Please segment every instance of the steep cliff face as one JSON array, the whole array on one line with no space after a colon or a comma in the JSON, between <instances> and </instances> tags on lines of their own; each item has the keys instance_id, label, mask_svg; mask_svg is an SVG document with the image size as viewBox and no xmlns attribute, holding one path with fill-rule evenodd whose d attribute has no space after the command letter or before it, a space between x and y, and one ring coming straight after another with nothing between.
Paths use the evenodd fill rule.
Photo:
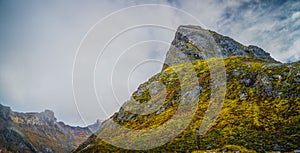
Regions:
<instances>
[{"instance_id":1,"label":"steep cliff face","mask_svg":"<svg viewBox=\"0 0 300 153\"><path fill-rule=\"evenodd\" d=\"M58 122L54 115L54 112L50 110L46 110L40 113L22 113L14 112L8 107L4 106L0 104L0 119L1 123L0 128L0 148L5 148L9 151L22 153L25 152L46 152L50 153L57 152L68 152L76 147L92 134L89 128L75 127L70 126L66 125L62 122Z\"/></svg>"},{"instance_id":2,"label":"steep cliff face","mask_svg":"<svg viewBox=\"0 0 300 153\"><path fill-rule=\"evenodd\" d=\"M109 143L116 143L125 139L125 147L131 146L138 142L140 152L191 152L196 150L230 151L250 152L281 151L290 151L300 148L300 67L299 63L284 64L276 61L268 53L257 47L253 46L246 47L230 38L202 28L197 26L180 26L176 34L166 58L165 66L161 72L153 76L146 82L140 85L138 89L134 92L131 99L123 104L120 110L102 124L100 130L72 152L129 152L133 150L116 147L101 139L101 135L106 135L112 137ZM168 128L158 129L173 119L181 105L189 105L189 101L195 101L197 105L191 121L183 131L169 142L159 147L142 150L166 137L165 131L169 131L169 135L181 128L181 123L185 121L184 115L190 115L190 109L183 110L183 115L176 118L184 117L178 123ZM221 87L224 83L218 83L213 76L223 70L211 71L211 67L220 68L217 64L211 64L223 60L226 78L226 92L223 105L220 110L209 109L217 106L210 105L211 99L217 93L212 91ZM137 131L141 130L159 129L161 134L157 139L149 139L140 135L131 134L112 123ZM208 122L210 128L205 132L201 132L201 124L213 118L207 118L206 113L218 113L214 122ZM183 91L186 87L194 90ZM191 78L196 75L196 81ZM213 86L211 82L217 82Z\"/></svg>"},{"instance_id":3,"label":"steep cliff face","mask_svg":"<svg viewBox=\"0 0 300 153\"><path fill-rule=\"evenodd\" d=\"M177 64L184 62L192 62L196 60L203 59L207 59L213 57L225 58L232 56L244 56L256 58L262 58L271 61L275 61L270 55L270 54L266 52L262 49L256 46L251 45L249 46L245 46L236 41L229 37L221 35L215 32L201 28L198 26L188 25L186 26L179 26L175 35L175 37L167 54L165 62L165 67Z\"/></svg>"}]
</instances>

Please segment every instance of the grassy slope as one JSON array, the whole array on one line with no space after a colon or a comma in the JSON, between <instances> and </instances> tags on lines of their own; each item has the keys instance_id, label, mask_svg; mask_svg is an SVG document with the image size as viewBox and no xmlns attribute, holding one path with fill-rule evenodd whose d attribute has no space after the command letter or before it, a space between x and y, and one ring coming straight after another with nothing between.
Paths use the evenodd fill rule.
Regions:
<instances>
[{"instance_id":1,"label":"grassy slope","mask_svg":"<svg viewBox=\"0 0 300 153\"><path fill-rule=\"evenodd\" d=\"M204 88L200 95L197 112L189 126L183 132L170 142L160 147L149 150L151 152L166 152L204 150L209 146L216 150L225 148L247 152L248 151L268 151L280 149L286 151L290 151L300 148L300 86L296 79L300 79L300 65L295 63L291 64L268 63L267 61L245 57L231 57L224 60L226 66L227 80L227 91L224 104L218 118L209 131L204 135L200 136L200 142L196 132L202 121L205 112L208 106L209 99L211 93L209 88L210 76L209 70L205 61L201 60L193 62L200 84ZM160 81L167 85L167 95L164 104L171 106L157 116L155 113L148 115L139 115L135 118L129 121L123 122L117 118L117 115L113 116L115 121L124 126L134 129L146 129L158 127L169 119L177 109L178 104L174 102L178 97L179 83L172 69L176 68L185 67L186 62L166 69L149 80L150 81L158 77ZM100 140L96 140L94 136L89 139L90 143L88 147L81 145L77 151L86 152L109 152L113 151L120 152L130 152L130 151L114 147ZM146 92L138 97L136 92L133 97L143 103L148 102L151 96ZM122 116L130 116L131 112L127 112ZM186 72L187 76L191 72ZM219 59L209 59L212 60L221 60ZM144 86L148 84L147 81ZM113 130L108 132L114 132Z\"/></svg>"}]
</instances>

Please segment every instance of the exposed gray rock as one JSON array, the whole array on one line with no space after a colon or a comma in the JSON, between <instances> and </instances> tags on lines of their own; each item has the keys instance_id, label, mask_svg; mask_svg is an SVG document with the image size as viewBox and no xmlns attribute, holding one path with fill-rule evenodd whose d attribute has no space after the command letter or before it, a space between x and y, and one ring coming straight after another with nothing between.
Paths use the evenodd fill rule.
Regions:
<instances>
[{"instance_id":1,"label":"exposed gray rock","mask_svg":"<svg viewBox=\"0 0 300 153\"><path fill-rule=\"evenodd\" d=\"M255 84L256 80L257 80L256 75L258 74L254 73L246 72L241 72L240 76L241 74L243 77L240 82L247 87L249 87Z\"/></svg>"},{"instance_id":2,"label":"exposed gray rock","mask_svg":"<svg viewBox=\"0 0 300 153\"><path fill-rule=\"evenodd\" d=\"M169 102L168 104L165 105L160 108L156 113L156 115L158 115L167 109L171 106Z\"/></svg>"},{"instance_id":3,"label":"exposed gray rock","mask_svg":"<svg viewBox=\"0 0 300 153\"><path fill-rule=\"evenodd\" d=\"M289 87L290 85L290 83L286 83L285 82L284 87Z\"/></svg>"},{"instance_id":4,"label":"exposed gray rock","mask_svg":"<svg viewBox=\"0 0 300 153\"><path fill-rule=\"evenodd\" d=\"M238 76L242 73L238 70L235 70L231 73L235 76Z\"/></svg>"},{"instance_id":5,"label":"exposed gray rock","mask_svg":"<svg viewBox=\"0 0 300 153\"><path fill-rule=\"evenodd\" d=\"M280 99L283 95L283 93L282 92L278 92L277 95Z\"/></svg>"},{"instance_id":6,"label":"exposed gray rock","mask_svg":"<svg viewBox=\"0 0 300 153\"><path fill-rule=\"evenodd\" d=\"M228 152L228 148L226 148L222 150L222 153Z\"/></svg>"},{"instance_id":7,"label":"exposed gray rock","mask_svg":"<svg viewBox=\"0 0 300 153\"><path fill-rule=\"evenodd\" d=\"M206 146L206 150L211 150L212 148L212 146L208 146L207 148Z\"/></svg>"},{"instance_id":8,"label":"exposed gray rock","mask_svg":"<svg viewBox=\"0 0 300 153\"><path fill-rule=\"evenodd\" d=\"M273 79L274 78L277 80L282 80L282 76L280 75L273 75Z\"/></svg>"},{"instance_id":9,"label":"exposed gray rock","mask_svg":"<svg viewBox=\"0 0 300 153\"><path fill-rule=\"evenodd\" d=\"M165 109L163 106L162 108L157 111L156 114L157 115L161 114Z\"/></svg>"},{"instance_id":10,"label":"exposed gray rock","mask_svg":"<svg viewBox=\"0 0 300 153\"><path fill-rule=\"evenodd\" d=\"M273 92L273 86L270 84L269 84L265 86L265 90L266 96L271 96Z\"/></svg>"},{"instance_id":11,"label":"exposed gray rock","mask_svg":"<svg viewBox=\"0 0 300 153\"><path fill-rule=\"evenodd\" d=\"M245 78L241 80L241 83L245 85L247 87L248 87L252 86L255 82L256 81L255 78Z\"/></svg>"},{"instance_id":12,"label":"exposed gray rock","mask_svg":"<svg viewBox=\"0 0 300 153\"><path fill-rule=\"evenodd\" d=\"M54 112L50 110L45 110L45 111L40 113L41 119L46 121L49 123L47 124L53 125L56 121L57 120L54 115Z\"/></svg>"},{"instance_id":13,"label":"exposed gray rock","mask_svg":"<svg viewBox=\"0 0 300 153\"><path fill-rule=\"evenodd\" d=\"M202 86L196 86L195 85L194 90L184 93L182 97L182 100L185 101L188 99L189 102L194 102L192 101L196 100L197 96L202 92L203 88Z\"/></svg>"},{"instance_id":14,"label":"exposed gray rock","mask_svg":"<svg viewBox=\"0 0 300 153\"><path fill-rule=\"evenodd\" d=\"M135 114L131 114L127 119L127 121L129 121L135 119L137 115Z\"/></svg>"},{"instance_id":15,"label":"exposed gray rock","mask_svg":"<svg viewBox=\"0 0 300 153\"><path fill-rule=\"evenodd\" d=\"M0 105L0 117L1 117L6 120L10 120L10 115L12 111L10 107L4 106L1 104Z\"/></svg>"},{"instance_id":16,"label":"exposed gray rock","mask_svg":"<svg viewBox=\"0 0 300 153\"><path fill-rule=\"evenodd\" d=\"M44 148L45 152L50 153L54 153L54 151L50 148L46 147Z\"/></svg>"},{"instance_id":17,"label":"exposed gray rock","mask_svg":"<svg viewBox=\"0 0 300 153\"><path fill-rule=\"evenodd\" d=\"M270 80L269 76L266 76L261 79L261 80L264 85L266 85Z\"/></svg>"},{"instance_id":18,"label":"exposed gray rock","mask_svg":"<svg viewBox=\"0 0 300 153\"><path fill-rule=\"evenodd\" d=\"M275 61L270 55L270 54L266 52L262 49L256 46L251 45L249 46L245 46L230 38L226 36L223 36L213 31L208 30L204 29L199 26L186 25L184 26L179 26L175 35L175 37L169 50L166 57L164 68L168 67L168 66L184 62L189 62L194 61L200 59L205 59L213 57L217 57L224 58L232 56L247 56L251 57L264 59L266 60Z\"/></svg>"},{"instance_id":19,"label":"exposed gray rock","mask_svg":"<svg viewBox=\"0 0 300 153\"><path fill-rule=\"evenodd\" d=\"M279 67L283 66L279 63L270 63L265 65L261 68L265 68L272 69L278 67Z\"/></svg>"},{"instance_id":20,"label":"exposed gray rock","mask_svg":"<svg viewBox=\"0 0 300 153\"><path fill-rule=\"evenodd\" d=\"M300 83L300 78L294 78L294 81L298 83Z\"/></svg>"},{"instance_id":21,"label":"exposed gray rock","mask_svg":"<svg viewBox=\"0 0 300 153\"><path fill-rule=\"evenodd\" d=\"M243 92L239 95L241 101L242 100L246 100L246 95L248 95L244 92Z\"/></svg>"}]
</instances>

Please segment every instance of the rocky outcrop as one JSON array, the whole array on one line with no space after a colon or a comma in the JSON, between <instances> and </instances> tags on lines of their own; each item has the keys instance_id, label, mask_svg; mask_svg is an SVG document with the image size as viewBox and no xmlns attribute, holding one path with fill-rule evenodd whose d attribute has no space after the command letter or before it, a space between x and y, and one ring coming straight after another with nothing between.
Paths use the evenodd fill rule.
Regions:
<instances>
[{"instance_id":1,"label":"rocky outcrop","mask_svg":"<svg viewBox=\"0 0 300 153\"><path fill-rule=\"evenodd\" d=\"M88 127L75 127L67 125L62 122L59 122L58 123L53 111L49 110L45 110L44 112L38 113L33 112L29 113L21 113L12 111L10 107L4 106L0 104L0 148L6 148L6 150L11 151L15 153L32 152L36 153L40 152L47 153L52 153L57 152L62 153L71 151L75 148L86 139L93 133ZM94 132L101 125L100 121L96 122L98 123L88 126L93 128Z\"/></svg>"},{"instance_id":2,"label":"rocky outcrop","mask_svg":"<svg viewBox=\"0 0 300 153\"><path fill-rule=\"evenodd\" d=\"M12 111L10 108L11 107L2 106L4 105L0 104L0 118L2 118L6 120L10 120L10 118L11 120L10 115Z\"/></svg>"},{"instance_id":3,"label":"rocky outcrop","mask_svg":"<svg viewBox=\"0 0 300 153\"><path fill-rule=\"evenodd\" d=\"M245 46L236 41L229 37L221 35L213 31L208 30L204 29L199 26L188 25L186 26L179 26L176 32L175 37L168 52L165 60L165 64L164 69L169 65L169 66L185 62L192 62L196 60L203 59L207 59L213 57L217 57L224 58L232 56L245 56L249 57L265 59L271 61L275 61L270 55L269 53L258 47L253 45Z\"/></svg>"}]
</instances>

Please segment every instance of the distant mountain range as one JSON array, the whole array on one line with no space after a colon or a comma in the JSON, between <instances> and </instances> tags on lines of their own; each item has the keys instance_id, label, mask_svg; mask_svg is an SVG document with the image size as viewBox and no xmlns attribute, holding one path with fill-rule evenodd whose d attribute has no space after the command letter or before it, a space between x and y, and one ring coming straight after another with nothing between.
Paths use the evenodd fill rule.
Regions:
<instances>
[{"instance_id":1,"label":"distant mountain range","mask_svg":"<svg viewBox=\"0 0 300 153\"><path fill-rule=\"evenodd\" d=\"M288 63L282 63L275 60L267 52L256 46L244 46L231 38L197 26L179 26L167 55L162 71L152 77L146 82L140 85L136 91L132 94L132 98L123 105L118 112L102 123L100 130L91 136L74 151L79 153L104 152L203 152L208 150L215 152L264 152L275 151L290 152L300 148L300 62ZM159 141L167 143L153 147ZM168 139L174 132L176 137ZM227 79L222 81L217 78L223 78ZM184 128L186 120L188 124ZM183 129L179 134L175 133ZM222 91L226 92L222 96Z\"/></svg>"},{"instance_id":2,"label":"distant mountain range","mask_svg":"<svg viewBox=\"0 0 300 153\"><path fill-rule=\"evenodd\" d=\"M0 104L0 147L7 152L20 153L55 153L65 153L70 151L75 148L92 134L92 131L96 131L102 123L98 121L94 124L87 127L75 127L67 125L62 122L57 122L53 112L50 110L46 110L40 113L21 113L12 111L10 107L4 106Z\"/></svg>"}]
</instances>

